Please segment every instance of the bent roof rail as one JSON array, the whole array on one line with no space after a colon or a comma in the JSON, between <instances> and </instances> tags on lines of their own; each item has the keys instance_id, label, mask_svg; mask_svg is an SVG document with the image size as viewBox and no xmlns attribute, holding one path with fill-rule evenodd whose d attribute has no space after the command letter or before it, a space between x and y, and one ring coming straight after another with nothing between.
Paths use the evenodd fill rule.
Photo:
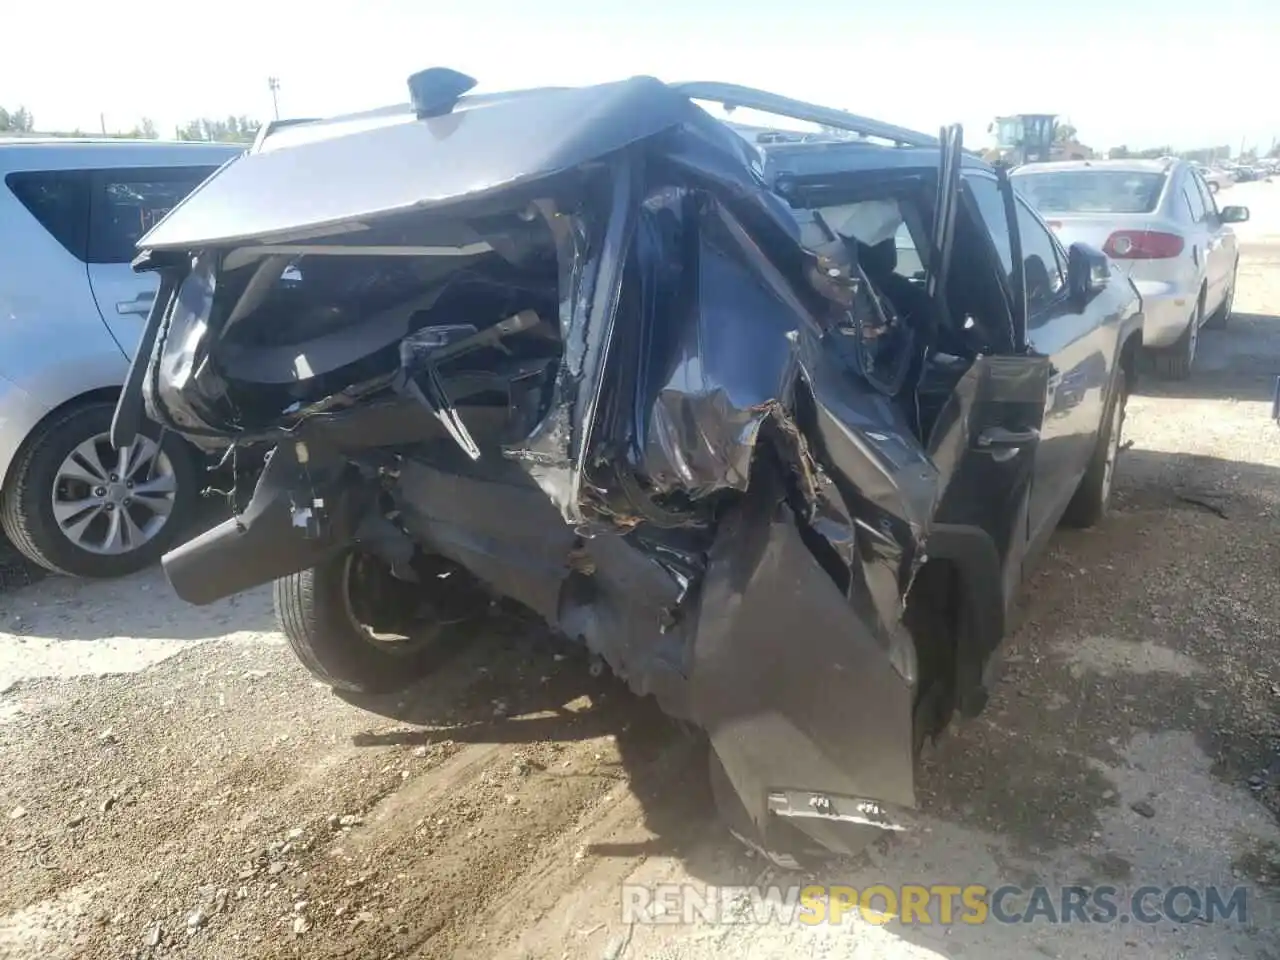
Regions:
<instances>
[{"instance_id":1,"label":"bent roof rail","mask_svg":"<svg viewBox=\"0 0 1280 960\"><path fill-rule=\"evenodd\" d=\"M829 126L866 136L875 137L914 147L936 147L941 144L937 137L869 118L748 87L728 83L695 81L669 84L671 89L691 99L699 99L719 103L726 107L742 107L777 114L795 119Z\"/></svg>"},{"instance_id":2,"label":"bent roof rail","mask_svg":"<svg viewBox=\"0 0 1280 960\"><path fill-rule=\"evenodd\" d=\"M888 140L902 145L920 147L936 147L941 144L937 137L874 119L741 85L712 81L689 81L667 84L670 89L686 97L719 103L726 107L740 107L759 110L808 122L822 124L866 136ZM471 107L564 88L559 86L465 95L458 102ZM273 133L286 127L346 118L300 118L273 121L263 125L255 144L255 150Z\"/></svg>"}]
</instances>

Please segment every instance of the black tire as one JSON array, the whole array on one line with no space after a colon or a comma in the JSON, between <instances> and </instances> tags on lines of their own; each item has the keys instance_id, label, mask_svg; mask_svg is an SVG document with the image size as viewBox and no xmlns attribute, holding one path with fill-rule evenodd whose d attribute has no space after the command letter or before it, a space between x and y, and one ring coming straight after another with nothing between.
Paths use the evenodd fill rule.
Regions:
<instances>
[{"instance_id":1,"label":"black tire","mask_svg":"<svg viewBox=\"0 0 1280 960\"><path fill-rule=\"evenodd\" d=\"M278 623L295 655L314 676L337 690L358 694L379 694L399 691L412 685L437 666L446 639L443 628L475 619L488 607L488 598L470 576L454 578L446 595L433 599L422 585L396 580L377 560L354 551L347 551L319 565L274 581L273 598ZM369 629L406 634L406 639L392 641L376 639ZM355 564L366 564L377 570L375 578L354 576ZM423 582L440 582L430 571ZM373 619L380 621L370 627L365 625Z\"/></svg>"},{"instance_id":2,"label":"black tire","mask_svg":"<svg viewBox=\"0 0 1280 960\"><path fill-rule=\"evenodd\" d=\"M1108 511L1113 483L1115 462L1121 443L1129 389L1126 369L1117 366L1116 376L1095 447L1089 466L1063 516L1062 523L1067 527L1084 528L1094 526L1104 518Z\"/></svg>"},{"instance_id":3,"label":"black tire","mask_svg":"<svg viewBox=\"0 0 1280 960\"><path fill-rule=\"evenodd\" d=\"M165 432L160 448L172 468L176 487L169 515L153 536L134 549L114 554L97 554L76 544L61 529L54 514L53 495L64 460L82 443L109 432L115 404L97 400L68 408L51 416L34 431L12 465L8 482L0 498L0 524L13 545L30 560L53 573L89 578L108 578L126 575L153 564L186 531L198 503L201 469L197 452L177 435ZM158 426L148 423L141 431L153 440L161 436Z\"/></svg>"},{"instance_id":4,"label":"black tire","mask_svg":"<svg viewBox=\"0 0 1280 960\"><path fill-rule=\"evenodd\" d=\"M1222 304L1208 319L1205 324L1205 329L1222 329L1227 327L1232 315L1234 306L1234 300L1238 275L1238 259L1234 266L1230 286Z\"/></svg>"},{"instance_id":5,"label":"black tire","mask_svg":"<svg viewBox=\"0 0 1280 960\"><path fill-rule=\"evenodd\" d=\"M1152 350L1153 371L1160 377L1167 380L1185 380L1190 377L1196 354L1200 327L1203 321L1205 295L1202 291L1187 327L1177 341L1170 347Z\"/></svg>"}]
</instances>

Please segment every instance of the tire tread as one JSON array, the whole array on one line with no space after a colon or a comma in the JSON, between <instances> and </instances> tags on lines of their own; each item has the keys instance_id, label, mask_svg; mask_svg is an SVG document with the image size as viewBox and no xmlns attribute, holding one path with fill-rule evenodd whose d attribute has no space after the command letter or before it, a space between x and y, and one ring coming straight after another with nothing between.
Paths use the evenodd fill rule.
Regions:
<instances>
[{"instance_id":1,"label":"tire tread","mask_svg":"<svg viewBox=\"0 0 1280 960\"><path fill-rule=\"evenodd\" d=\"M1115 403L1126 404L1129 392L1128 375L1123 367L1117 367L1116 378L1104 414L1103 427L1099 432L1097 445L1092 455L1086 472L1065 511L1062 520L1063 525L1075 528L1086 528L1094 526L1105 517L1108 505L1102 494L1102 485L1105 474L1106 456L1111 440L1112 419ZM1120 423L1122 435L1124 418L1123 413Z\"/></svg>"},{"instance_id":2,"label":"tire tread","mask_svg":"<svg viewBox=\"0 0 1280 960\"><path fill-rule=\"evenodd\" d=\"M278 624L295 656L313 676L335 689L360 694L388 693L406 687L416 680L418 672L412 657L401 657L378 649L359 634L358 629L349 619L342 598L345 553L321 564L278 579L273 583L273 600Z\"/></svg>"}]
</instances>

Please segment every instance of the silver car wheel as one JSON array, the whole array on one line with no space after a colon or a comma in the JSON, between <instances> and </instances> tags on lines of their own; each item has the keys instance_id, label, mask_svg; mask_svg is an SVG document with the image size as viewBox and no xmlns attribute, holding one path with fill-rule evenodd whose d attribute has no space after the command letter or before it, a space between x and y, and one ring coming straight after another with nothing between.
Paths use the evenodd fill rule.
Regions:
<instances>
[{"instance_id":1,"label":"silver car wheel","mask_svg":"<svg viewBox=\"0 0 1280 960\"><path fill-rule=\"evenodd\" d=\"M96 555L118 555L136 550L154 538L168 522L177 495L177 480L173 465L156 441L140 434L129 447L119 451L113 449L108 434L98 434L77 445L59 466L51 494L53 514L61 533L78 548Z\"/></svg>"}]
</instances>

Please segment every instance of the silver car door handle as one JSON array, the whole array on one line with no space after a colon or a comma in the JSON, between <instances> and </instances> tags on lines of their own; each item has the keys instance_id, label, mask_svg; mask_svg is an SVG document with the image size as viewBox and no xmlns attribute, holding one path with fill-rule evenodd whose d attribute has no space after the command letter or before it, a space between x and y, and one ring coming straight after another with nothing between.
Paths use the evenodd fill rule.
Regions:
<instances>
[{"instance_id":1,"label":"silver car door handle","mask_svg":"<svg viewBox=\"0 0 1280 960\"><path fill-rule=\"evenodd\" d=\"M984 430L978 437L976 443L980 449L991 450L1022 446L1037 441L1039 437L1039 431L1033 428L1022 430L1011 430L1000 427L991 427Z\"/></svg>"},{"instance_id":2,"label":"silver car door handle","mask_svg":"<svg viewBox=\"0 0 1280 960\"><path fill-rule=\"evenodd\" d=\"M149 315L155 296L155 292L145 292L139 294L135 299L117 302L115 306L118 315L134 315L145 316Z\"/></svg>"},{"instance_id":3,"label":"silver car door handle","mask_svg":"<svg viewBox=\"0 0 1280 960\"><path fill-rule=\"evenodd\" d=\"M999 427L990 427L983 431L976 440L976 447L978 451L986 454L998 463L1008 462L1018 456L1022 448L1037 441L1039 437L1039 431L1034 429L1020 430L1010 430Z\"/></svg>"}]
</instances>

